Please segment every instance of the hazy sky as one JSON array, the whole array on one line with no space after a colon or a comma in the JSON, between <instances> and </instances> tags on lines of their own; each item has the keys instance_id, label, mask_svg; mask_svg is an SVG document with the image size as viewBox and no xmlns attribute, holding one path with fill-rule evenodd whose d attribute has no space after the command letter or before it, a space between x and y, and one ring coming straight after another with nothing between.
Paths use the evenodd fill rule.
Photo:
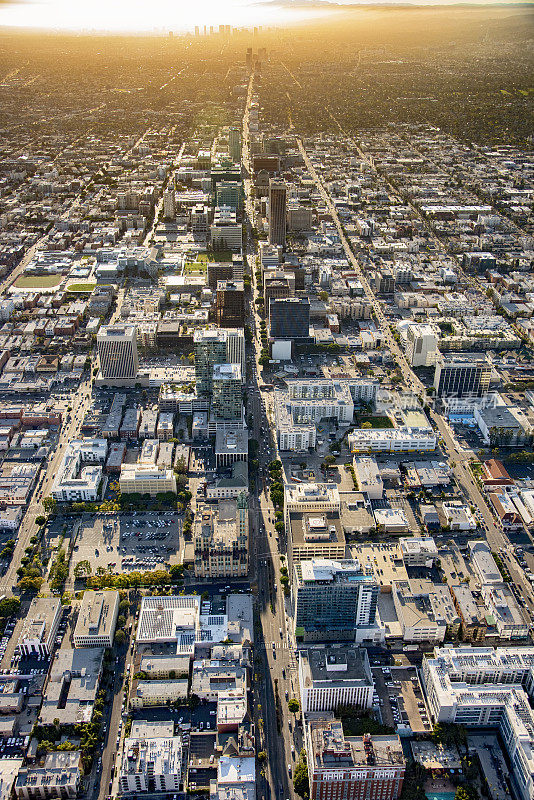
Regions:
<instances>
[{"instance_id":1,"label":"hazy sky","mask_svg":"<svg viewBox=\"0 0 534 800\"><path fill-rule=\"evenodd\" d=\"M259 0L14 0L0 0L0 26L76 31L84 30L144 32L158 30L171 30L178 31L191 30L195 26L227 24L239 26L282 24L327 13L317 8L304 9L297 1L292 9L290 0L283 0L280 5ZM418 4L424 5L441 4L453 4L458 0L442 0L438 4L433 0L419 0ZM405 4L407 0L387 0L391 5ZM337 0L340 6L354 0ZM486 0L469 0L483 5Z\"/></svg>"}]
</instances>

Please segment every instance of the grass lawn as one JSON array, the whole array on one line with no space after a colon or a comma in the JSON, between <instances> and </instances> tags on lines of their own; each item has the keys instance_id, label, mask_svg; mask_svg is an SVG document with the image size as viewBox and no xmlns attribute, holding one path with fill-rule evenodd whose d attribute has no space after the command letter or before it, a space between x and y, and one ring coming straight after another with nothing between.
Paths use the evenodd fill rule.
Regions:
<instances>
[{"instance_id":1,"label":"grass lawn","mask_svg":"<svg viewBox=\"0 0 534 800\"><path fill-rule=\"evenodd\" d=\"M78 293L87 292L92 292L97 284L93 283L74 283L67 286L67 291L72 292L80 292Z\"/></svg>"},{"instance_id":2,"label":"grass lawn","mask_svg":"<svg viewBox=\"0 0 534 800\"><path fill-rule=\"evenodd\" d=\"M20 276L13 285L17 288L24 289L37 289L52 288L60 284L64 278L64 275L52 275Z\"/></svg>"},{"instance_id":3,"label":"grass lawn","mask_svg":"<svg viewBox=\"0 0 534 800\"><path fill-rule=\"evenodd\" d=\"M232 262L232 251L224 250L226 251L222 251L210 253L199 253L197 257L197 261L202 262L210 262L214 263L227 262Z\"/></svg>"},{"instance_id":4,"label":"grass lawn","mask_svg":"<svg viewBox=\"0 0 534 800\"><path fill-rule=\"evenodd\" d=\"M386 416L360 416L358 419L358 426L361 427L363 423L368 422L370 423L373 429L389 429L393 428L393 424L390 418Z\"/></svg>"},{"instance_id":5,"label":"grass lawn","mask_svg":"<svg viewBox=\"0 0 534 800\"><path fill-rule=\"evenodd\" d=\"M185 262L185 274L198 273L205 273L207 270L207 262Z\"/></svg>"}]
</instances>

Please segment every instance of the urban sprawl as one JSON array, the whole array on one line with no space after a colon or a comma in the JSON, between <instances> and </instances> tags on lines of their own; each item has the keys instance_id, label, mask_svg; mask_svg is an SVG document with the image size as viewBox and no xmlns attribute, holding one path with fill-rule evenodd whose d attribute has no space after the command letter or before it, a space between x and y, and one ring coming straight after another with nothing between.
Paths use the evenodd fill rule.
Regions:
<instances>
[{"instance_id":1,"label":"urban sprawl","mask_svg":"<svg viewBox=\"0 0 534 800\"><path fill-rule=\"evenodd\" d=\"M423 800L534 798L534 220L534 158L516 145L467 145L431 125L402 125L305 136L270 119L262 103L263 48L244 48L230 72L233 90L204 123L185 136L167 122L109 139L94 133L0 142L0 567L0 799L181 800L188 795L221 800Z\"/></svg>"}]
</instances>

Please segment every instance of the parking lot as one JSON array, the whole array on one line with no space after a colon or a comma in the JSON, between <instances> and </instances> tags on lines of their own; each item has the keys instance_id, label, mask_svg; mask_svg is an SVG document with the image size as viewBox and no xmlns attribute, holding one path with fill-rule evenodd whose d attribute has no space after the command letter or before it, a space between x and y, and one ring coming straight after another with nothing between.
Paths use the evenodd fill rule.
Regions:
<instances>
[{"instance_id":1,"label":"parking lot","mask_svg":"<svg viewBox=\"0 0 534 800\"><path fill-rule=\"evenodd\" d=\"M383 722L392 727L408 727L415 733L424 733L432 730L417 672L415 667L386 667L373 667L372 671L379 702Z\"/></svg>"},{"instance_id":2,"label":"parking lot","mask_svg":"<svg viewBox=\"0 0 534 800\"><path fill-rule=\"evenodd\" d=\"M133 512L129 514L113 515L100 515L93 519L83 520L75 543L71 566L85 560L89 561L94 573L99 568L116 572L123 572L135 569L147 570L159 567L166 563L181 563L183 539L182 534L183 517L176 512Z\"/></svg>"}]
</instances>

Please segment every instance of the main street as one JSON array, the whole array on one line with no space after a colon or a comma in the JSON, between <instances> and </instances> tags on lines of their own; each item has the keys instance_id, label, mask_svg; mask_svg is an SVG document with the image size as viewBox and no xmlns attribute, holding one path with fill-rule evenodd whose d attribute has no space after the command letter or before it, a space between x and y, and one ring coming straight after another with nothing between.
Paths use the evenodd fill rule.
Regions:
<instances>
[{"instance_id":1,"label":"main street","mask_svg":"<svg viewBox=\"0 0 534 800\"><path fill-rule=\"evenodd\" d=\"M250 232L253 226L252 175L248 131L249 110L253 99L253 75L249 84L243 124L243 165L245 177L245 207L248 241L246 257L253 284L248 323L252 332L252 343L247 348L247 360L249 373L248 412L252 418L253 438L259 443L257 480L250 501L252 570L256 578L256 619L259 624L256 628L255 641L257 677L255 681L256 719L263 719L263 746L267 756L264 766L266 785L257 784L262 797L282 799L295 796L288 767L293 771L295 762L292 751L298 756L301 738L297 733L297 745L293 744L296 718L288 711L286 697L298 697L294 655L290 647L286 624L285 599L280 580L281 552L278 548L274 509L270 500L267 475L269 462L277 457L276 441L270 427L272 395L260 390L262 369L259 363L261 344L259 335L261 319L255 301L262 291L255 281L256 263L256 249Z\"/></svg>"}]
</instances>

